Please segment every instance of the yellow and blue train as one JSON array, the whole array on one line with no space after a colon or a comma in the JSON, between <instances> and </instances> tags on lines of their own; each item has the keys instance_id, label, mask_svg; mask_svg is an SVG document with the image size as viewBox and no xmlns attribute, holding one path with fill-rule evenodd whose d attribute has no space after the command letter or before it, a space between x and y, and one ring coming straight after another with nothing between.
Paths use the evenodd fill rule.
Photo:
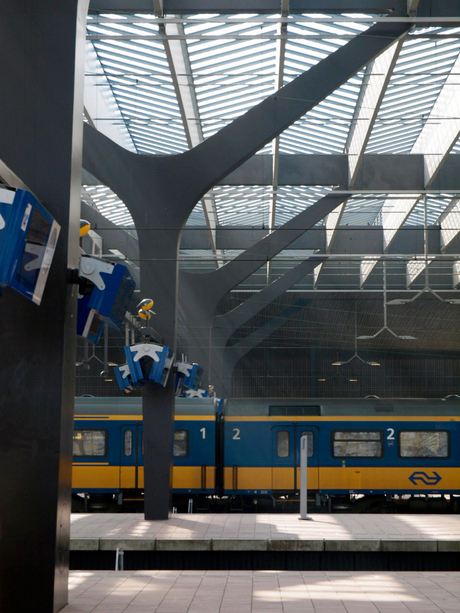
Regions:
<instances>
[{"instance_id":1,"label":"yellow and blue train","mask_svg":"<svg viewBox=\"0 0 460 613\"><path fill-rule=\"evenodd\" d=\"M262 509L263 503L287 509L289 501L298 501L300 478L300 439L305 434L308 438L308 491L318 507L365 511L394 510L405 506L435 505L435 510L458 511L460 491L460 402L458 398L445 400L391 399L228 399L224 402L209 398L176 398L175 421L173 487L174 505L180 507L191 500L196 508L222 509L237 505ZM144 481L143 468L143 430L141 398L108 398L82 397L76 399L73 451L73 489L75 501L92 508L109 503L142 502Z\"/></svg>"}]
</instances>

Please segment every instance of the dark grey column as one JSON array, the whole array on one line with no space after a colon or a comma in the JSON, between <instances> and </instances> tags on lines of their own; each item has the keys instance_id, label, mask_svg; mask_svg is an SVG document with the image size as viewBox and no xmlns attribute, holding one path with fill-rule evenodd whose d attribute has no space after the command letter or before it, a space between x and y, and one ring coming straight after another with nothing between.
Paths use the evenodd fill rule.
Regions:
<instances>
[{"instance_id":1,"label":"dark grey column","mask_svg":"<svg viewBox=\"0 0 460 613\"><path fill-rule=\"evenodd\" d=\"M0 4L0 63L2 67L2 84L0 94L0 158L36 195L61 225L61 233L42 302L39 307L6 289L0 300L0 610L10 613L32 610L57 611L67 603L74 390L77 287L67 284L67 267L77 267L80 198L85 25L88 1L84 0L3 0Z\"/></svg>"},{"instance_id":2,"label":"dark grey column","mask_svg":"<svg viewBox=\"0 0 460 613\"><path fill-rule=\"evenodd\" d=\"M154 299L158 315L154 325L162 336L165 344L175 348L177 297L177 252L181 231L193 207L206 192L319 102L410 29L409 24L376 24L312 68L192 150L178 156L156 157L135 155L122 149L89 126L85 125L84 168L110 187L126 204L132 215L138 232L141 257L141 283L144 294ZM143 388L145 460L145 518L150 519L165 519L168 515L166 508L171 493L165 486L170 482L171 446L168 458L157 452L171 443L173 434L174 399L172 385L165 390L156 385L148 385Z\"/></svg>"}]
</instances>

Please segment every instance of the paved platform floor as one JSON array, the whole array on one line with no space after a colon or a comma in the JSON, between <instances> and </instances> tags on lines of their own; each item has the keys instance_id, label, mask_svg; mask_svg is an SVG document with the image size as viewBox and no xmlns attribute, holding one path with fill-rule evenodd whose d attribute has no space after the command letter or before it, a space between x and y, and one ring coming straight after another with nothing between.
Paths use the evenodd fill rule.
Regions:
<instances>
[{"instance_id":1,"label":"paved platform floor","mask_svg":"<svg viewBox=\"0 0 460 613\"><path fill-rule=\"evenodd\" d=\"M460 551L460 515L429 515L325 514L312 515L313 521L300 521L298 514L178 514L165 521L145 521L143 514L71 514L71 548L83 550L114 549L154 549L227 550L231 548L242 550L298 549L319 550L347 550L353 541L355 549L373 551L393 551L401 549L407 551Z\"/></svg>"},{"instance_id":2,"label":"paved platform floor","mask_svg":"<svg viewBox=\"0 0 460 613\"><path fill-rule=\"evenodd\" d=\"M68 613L299 613L457 613L460 609L460 572L347 572L333 571L329 572L231 571L138 571L134 572L94 571L71 571L70 576L69 603L62 611Z\"/></svg>"}]
</instances>

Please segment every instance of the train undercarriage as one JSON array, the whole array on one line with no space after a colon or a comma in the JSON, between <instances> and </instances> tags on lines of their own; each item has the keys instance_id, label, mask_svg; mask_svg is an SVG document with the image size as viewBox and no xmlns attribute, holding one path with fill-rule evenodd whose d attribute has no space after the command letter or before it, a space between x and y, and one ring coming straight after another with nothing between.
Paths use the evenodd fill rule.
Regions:
<instances>
[{"instance_id":1,"label":"train undercarriage","mask_svg":"<svg viewBox=\"0 0 460 613\"><path fill-rule=\"evenodd\" d=\"M330 495L309 493L308 502L308 512L315 513L426 513L451 514L460 512L460 496L448 495L363 495L359 494L339 495ZM298 493L289 493L275 492L274 495L253 496L246 495L215 496L184 494L173 495L173 513L299 513L300 501ZM143 491L134 492L130 491L111 494L103 494L81 493L72 495L72 513L112 512L127 512L142 513L144 509Z\"/></svg>"}]
</instances>

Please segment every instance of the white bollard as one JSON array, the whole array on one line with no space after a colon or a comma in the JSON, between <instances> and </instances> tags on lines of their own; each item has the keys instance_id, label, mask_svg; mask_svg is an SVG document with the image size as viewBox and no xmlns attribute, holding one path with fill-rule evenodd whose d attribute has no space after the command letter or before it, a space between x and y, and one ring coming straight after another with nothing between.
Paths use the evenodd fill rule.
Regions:
<instances>
[{"instance_id":1,"label":"white bollard","mask_svg":"<svg viewBox=\"0 0 460 613\"><path fill-rule=\"evenodd\" d=\"M307 459L308 455L308 435L303 435L300 440L300 519L303 520L312 520L312 517L307 516L307 469L308 463Z\"/></svg>"}]
</instances>

